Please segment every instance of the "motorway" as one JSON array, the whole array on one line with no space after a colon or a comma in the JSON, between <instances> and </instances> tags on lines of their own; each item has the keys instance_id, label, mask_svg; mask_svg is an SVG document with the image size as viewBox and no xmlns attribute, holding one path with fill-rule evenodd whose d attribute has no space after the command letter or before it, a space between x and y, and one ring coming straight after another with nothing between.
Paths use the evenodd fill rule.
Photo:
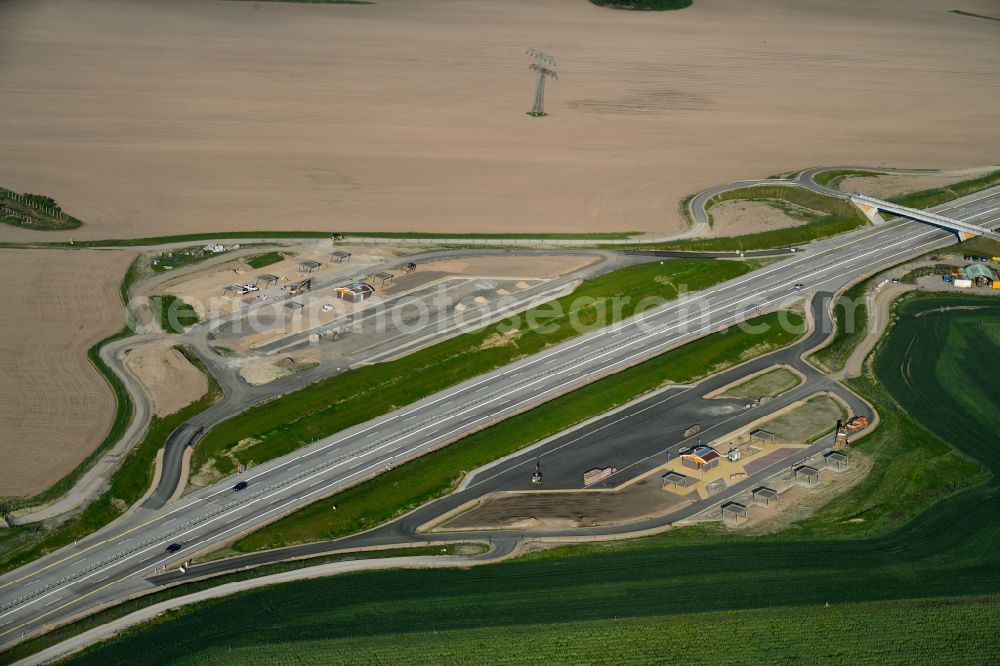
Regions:
<instances>
[{"instance_id":1,"label":"motorway","mask_svg":"<svg viewBox=\"0 0 1000 666\"><path fill-rule=\"evenodd\" d=\"M465 382L392 413L324 439L283 458L259 466L245 477L251 487L239 494L231 490L235 477L195 492L163 510L140 508L80 542L0 577L0 646L91 609L155 587L147 578L233 536L398 463L444 445L482 427L531 408L548 399L761 312L780 309L803 294L792 287L801 282L812 292L834 292L853 279L953 242L951 233L905 220L896 220L815 243L794 257L638 315L619 324L585 334L503 368ZM936 209L953 217L992 227L1000 220L1000 187ZM174 541L183 545L182 551L169 555L163 548ZM774 400L755 414L757 418L781 403Z\"/></svg>"},{"instance_id":2,"label":"motorway","mask_svg":"<svg viewBox=\"0 0 1000 666\"><path fill-rule=\"evenodd\" d=\"M821 391L834 394L846 404L851 414L876 418L870 406L847 388L824 375L803 360L804 353L819 346L833 330L829 291L816 294L811 304L814 327L811 333L793 345L759 357L690 386L672 386L631 403L622 408L473 472L456 492L425 505L385 525L354 536L231 557L190 567L186 573L171 570L149 578L155 585L166 585L241 570L245 568L341 551L400 544L490 540L492 558L510 552L521 539L594 537L660 528L692 516L758 484L789 465L789 459L780 460L740 480L710 498L655 517L609 526L562 529L517 529L434 532L425 531L426 526L473 500L496 492L583 488L582 472L597 467L613 466L618 471L589 489L612 488L660 466L700 440L709 441L745 427L765 414L776 412ZM747 409L749 401L703 397L739 379L778 364L794 367L805 377L803 383L761 407ZM793 455L794 461L820 452L831 446L832 435ZM545 477L541 486L533 485L530 476L538 462ZM698 434L685 437L683 432L694 422L702 426Z\"/></svg>"}]
</instances>

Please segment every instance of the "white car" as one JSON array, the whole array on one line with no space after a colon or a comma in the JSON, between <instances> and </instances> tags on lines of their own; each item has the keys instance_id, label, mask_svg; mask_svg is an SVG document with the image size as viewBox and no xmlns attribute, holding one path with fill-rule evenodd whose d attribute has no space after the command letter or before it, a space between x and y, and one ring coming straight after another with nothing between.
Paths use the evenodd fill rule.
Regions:
<instances>
[{"instance_id":1,"label":"white car","mask_svg":"<svg viewBox=\"0 0 1000 666\"><path fill-rule=\"evenodd\" d=\"M259 291L259 287L253 284L245 284L244 286L243 284L244 293L249 293Z\"/></svg>"}]
</instances>

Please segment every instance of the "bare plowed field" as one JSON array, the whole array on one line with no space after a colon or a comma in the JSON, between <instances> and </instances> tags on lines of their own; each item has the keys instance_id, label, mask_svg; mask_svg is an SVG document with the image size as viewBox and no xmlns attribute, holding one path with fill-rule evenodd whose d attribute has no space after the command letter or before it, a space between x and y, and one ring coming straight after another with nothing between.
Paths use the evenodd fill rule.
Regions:
<instances>
[{"instance_id":1,"label":"bare plowed field","mask_svg":"<svg viewBox=\"0 0 1000 666\"><path fill-rule=\"evenodd\" d=\"M994 163L1000 147L997 28L994 21L956 15L938 0L842 0L837 2L700 0L681 12L623 12L595 7L585 0L418 0L381 0L371 5L209 1L14 0L0 4L0 156L0 186L49 194L88 226L58 235L81 238L138 236L216 230L315 229L464 232L678 231L683 226L675 210L682 196L719 183L821 164L956 168ZM559 78L546 88L546 118L529 118L534 86L525 47L539 47L556 56ZM995 0L962 0L964 11L997 16ZM41 233L3 227L0 240L37 238Z\"/></svg>"},{"instance_id":2,"label":"bare plowed field","mask_svg":"<svg viewBox=\"0 0 1000 666\"><path fill-rule=\"evenodd\" d=\"M22 496L40 492L69 472L99 445L114 416L113 392L87 358L87 348L124 326L124 311L117 288L135 253L130 251L80 251L0 250L0 353L0 490L0 496Z\"/></svg>"}]
</instances>

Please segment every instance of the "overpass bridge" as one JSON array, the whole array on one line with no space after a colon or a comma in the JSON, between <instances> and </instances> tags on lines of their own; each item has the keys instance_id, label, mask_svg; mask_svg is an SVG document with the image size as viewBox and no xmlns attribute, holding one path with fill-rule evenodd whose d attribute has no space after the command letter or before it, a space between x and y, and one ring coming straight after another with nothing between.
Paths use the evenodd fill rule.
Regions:
<instances>
[{"instance_id":1,"label":"overpass bridge","mask_svg":"<svg viewBox=\"0 0 1000 666\"><path fill-rule=\"evenodd\" d=\"M977 225L970 222L951 218L928 211L907 207L861 194L857 193L851 195L850 200L857 206L875 223L885 221L879 216L880 211L926 223L953 231L964 241L975 236L984 236L994 240L1000 241L1000 234L987 227Z\"/></svg>"}]
</instances>

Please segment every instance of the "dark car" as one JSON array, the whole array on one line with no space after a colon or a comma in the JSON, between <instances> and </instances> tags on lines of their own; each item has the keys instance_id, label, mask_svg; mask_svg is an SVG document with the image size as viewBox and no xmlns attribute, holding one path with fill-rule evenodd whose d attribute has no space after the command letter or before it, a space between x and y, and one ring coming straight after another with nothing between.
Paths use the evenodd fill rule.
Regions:
<instances>
[{"instance_id":1,"label":"dark car","mask_svg":"<svg viewBox=\"0 0 1000 666\"><path fill-rule=\"evenodd\" d=\"M233 488L234 491L240 491L248 487L248 482L244 480L237 483Z\"/></svg>"},{"instance_id":2,"label":"dark car","mask_svg":"<svg viewBox=\"0 0 1000 666\"><path fill-rule=\"evenodd\" d=\"M805 285L801 283L798 283L794 285L794 288L797 290L801 290L803 289Z\"/></svg>"},{"instance_id":3,"label":"dark car","mask_svg":"<svg viewBox=\"0 0 1000 666\"><path fill-rule=\"evenodd\" d=\"M172 543L166 547L166 552L170 553L174 553L179 551L182 549L182 545L179 543Z\"/></svg>"}]
</instances>

